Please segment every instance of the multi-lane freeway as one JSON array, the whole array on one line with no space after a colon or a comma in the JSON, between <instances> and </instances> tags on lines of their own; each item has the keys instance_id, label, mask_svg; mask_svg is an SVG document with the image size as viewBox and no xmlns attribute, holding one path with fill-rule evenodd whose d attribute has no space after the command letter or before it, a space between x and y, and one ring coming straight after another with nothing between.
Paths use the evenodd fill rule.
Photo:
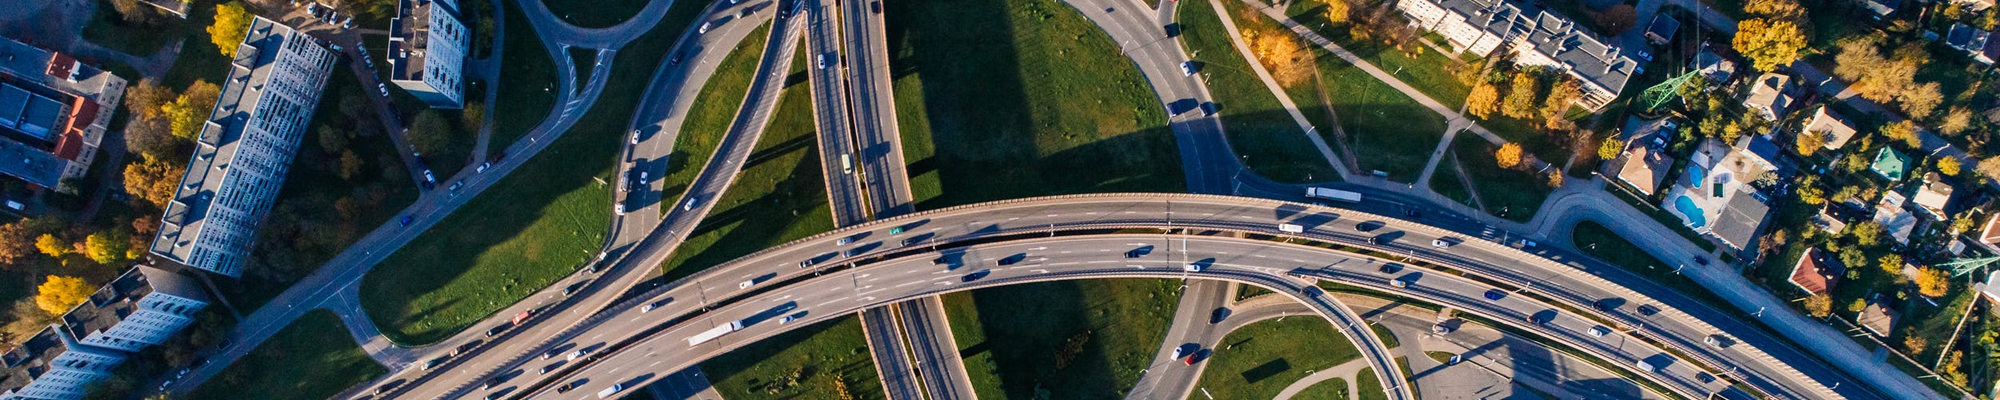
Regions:
<instances>
[{"instance_id":1,"label":"multi-lane freeway","mask_svg":"<svg viewBox=\"0 0 2000 400\"><path fill-rule=\"evenodd\" d=\"M1601 278L1616 269L1579 258L1576 265L1559 264L1542 257L1574 258L1570 255L1537 248L1533 255L1474 234L1448 232L1392 218L1279 201L1220 196L1131 194L1127 195L1086 195L1006 201L946 209L860 225L753 254L657 289L643 299L622 303L520 358L527 358L549 349L594 348L629 348L631 343L661 340L663 333L728 319L697 311L725 302L724 308L784 297L764 292L812 282L824 269L907 251L922 253L942 243L968 243L1056 231L1097 232L1112 229L1189 229L1252 232L1275 235L1277 223L1301 224L1308 229L1294 236L1427 260L1510 287L1506 303L1535 304L1546 310L1550 301L1600 321L1627 334L1698 359L1659 363L1720 373L1756 389L1789 398L1878 398L1874 393L1763 333L1715 311L1657 287L1628 287ZM1454 280L1436 272L1418 277L1408 295L1469 310L1477 306L1482 292L1443 292L1426 282ZM526 363L489 357L476 360L489 377L526 367ZM665 257L651 240L623 262L657 265ZM852 307L882 304L899 298L852 291L855 275L849 276ZM668 299L673 308L657 309L639 319L626 319L641 303ZM875 265L929 264L934 256L898 257ZM1725 347L1704 345L1705 339L1716 334L1728 335L1735 344ZM1429 240L1441 236L1463 240L1448 249L1434 249ZM802 303L798 310L823 316L832 313L816 303ZM1524 313L1497 313L1492 319L1524 321ZM1372 332L1363 328L1349 336L1371 343ZM1605 358L1635 360L1662 355L1649 353ZM1387 282L1354 281L1359 286L1385 286ZM1704 381L1697 375L1677 378L1683 383ZM570 376L590 378L594 372L579 370ZM905 230L899 236L887 233L898 226ZM1294 266L1262 267L1283 272ZM1385 383L1404 381L1384 376Z\"/></svg>"}]
</instances>

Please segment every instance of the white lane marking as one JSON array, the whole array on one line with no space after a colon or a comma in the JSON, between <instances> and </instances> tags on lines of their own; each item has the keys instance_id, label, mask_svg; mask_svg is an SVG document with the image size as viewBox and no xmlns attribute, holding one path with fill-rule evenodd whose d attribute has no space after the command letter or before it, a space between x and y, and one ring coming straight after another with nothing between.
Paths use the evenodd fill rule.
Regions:
<instances>
[{"instance_id":1,"label":"white lane marking","mask_svg":"<svg viewBox=\"0 0 2000 400\"><path fill-rule=\"evenodd\" d=\"M896 285L895 287L899 288L908 286L913 285L920 284L923 282L920 281L916 282L909 282L901 284Z\"/></svg>"}]
</instances>

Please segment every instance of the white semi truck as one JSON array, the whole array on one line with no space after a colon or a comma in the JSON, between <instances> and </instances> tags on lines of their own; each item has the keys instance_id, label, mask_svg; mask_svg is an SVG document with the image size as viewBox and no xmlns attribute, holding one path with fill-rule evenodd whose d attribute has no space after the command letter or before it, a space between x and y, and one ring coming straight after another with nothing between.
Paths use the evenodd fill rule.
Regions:
<instances>
[{"instance_id":1,"label":"white semi truck","mask_svg":"<svg viewBox=\"0 0 2000 400\"><path fill-rule=\"evenodd\" d=\"M713 340L722 336L742 329L745 326L741 320L735 320L723 325L720 325L698 334L688 339L690 346L698 345Z\"/></svg>"},{"instance_id":2,"label":"white semi truck","mask_svg":"<svg viewBox=\"0 0 2000 400\"><path fill-rule=\"evenodd\" d=\"M1338 190L1326 188L1314 187L1308 187L1306 190L1306 196L1310 198L1333 200L1351 203L1359 203L1362 199L1362 194L1355 192Z\"/></svg>"}]
</instances>

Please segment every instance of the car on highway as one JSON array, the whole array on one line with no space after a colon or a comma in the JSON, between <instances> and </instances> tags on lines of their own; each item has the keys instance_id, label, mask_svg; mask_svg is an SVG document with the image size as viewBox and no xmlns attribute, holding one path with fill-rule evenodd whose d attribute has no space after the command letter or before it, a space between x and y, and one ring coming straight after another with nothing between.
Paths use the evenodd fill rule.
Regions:
<instances>
[{"instance_id":1,"label":"car on highway","mask_svg":"<svg viewBox=\"0 0 2000 400\"><path fill-rule=\"evenodd\" d=\"M1602 337L1610 333L1610 329L1607 327L1599 325L1601 326L1593 326L1587 330L1587 334L1593 337Z\"/></svg>"},{"instance_id":2,"label":"car on highway","mask_svg":"<svg viewBox=\"0 0 2000 400\"><path fill-rule=\"evenodd\" d=\"M613 384L613 385L597 393L597 398L602 399L609 398L623 390L623 384ZM735 0L732 0L732 5Z\"/></svg>"},{"instance_id":3,"label":"car on highway","mask_svg":"<svg viewBox=\"0 0 2000 400\"><path fill-rule=\"evenodd\" d=\"M413 221L413 216L407 215L402 217L400 221L400 226L405 227L409 226Z\"/></svg>"},{"instance_id":4,"label":"car on highway","mask_svg":"<svg viewBox=\"0 0 2000 400\"><path fill-rule=\"evenodd\" d=\"M851 235L843 237L837 239L837 245L846 245L852 243L855 239L856 235Z\"/></svg>"},{"instance_id":5,"label":"car on highway","mask_svg":"<svg viewBox=\"0 0 2000 400\"><path fill-rule=\"evenodd\" d=\"M563 290L563 296L571 296L586 286L586 285L592 281L587 279L570 285Z\"/></svg>"},{"instance_id":6,"label":"car on highway","mask_svg":"<svg viewBox=\"0 0 2000 400\"><path fill-rule=\"evenodd\" d=\"M1400 264L1392 263L1385 263L1378 267L1378 272L1388 274L1392 274L1400 272L1402 270L1402 266Z\"/></svg>"},{"instance_id":7,"label":"car on highway","mask_svg":"<svg viewBox=\"0 0 2000 400\"><path fill-rule=\"evenodd\" d=\"M570 382L572 383L567 383L556 388L557 393L561 394L575 389L577 382Z\"/></svg>"},{"instance_id":8,"label":"car on highway","mask_svg":"<svg viewBox=\"0 0 2000 400\"><path fill-rule=\"evenodd\" d=\"M701 199L697 197L692 197L683 205L683 210L691 210L699 206Z\"/></svg>"},{"instance_id":9,"label":"car on highway","mask_svg":"<svg viewBox=\"0 0 2000 400\"><path fill-rule=\"evenodd\" d=\"M668 299L664 299L649 303L642 307L642 313L645 313L671 302L673 300L670 298Z\"/></svg>"},{"instance_id":10,"label":"car on highway","mask_svg":"<svg viewBox=\"0 0 2000 400\"><path fill-rule=\"evenodd\" d=\"M684 55L678 53L669 59L669 66L677 66L681 61Z\"/></svg>"},{"instance_id":11,"label":"car on highway","mask_svg":"<svg viewBox=\"0 0 2000 400\"><path fill-rule=\"evenodd\" d=\"M1225 320L1229 316L1231 315L1231 309L1224 307L1218 307L1212 311L1210 321L1211 324L1217 324Z\"/></svg>"},{"instance_id":12,"label":"car on highway","mask_svg":"<svg viewBox=\"0 0 2000 400\"><path fill-rule=\"evenodd\" d=\"M614 205L614 212L618 215L626 215L625 205L621 202L616 202Z\"/></svg>"},{"instance_id":13,"label":"car on highway","mask_svg":"<svg viewBox=\"0 0 2000 400\"><path fill-rule=\"evenodd\" d=\"M787 315L780 320L780 324L787 324L794 321L798 319L798 315Z\"/></svg>"},{"instance_id":14,"label":"car on highway","mask_svg":"<svg viewBox=\"0 0 2000 400\"><path fill-rule=\"evenodd\" d=\"M1185 61L1179 65L1185 76L1192 76L1196 73L1195 64L1191 61Z\"/></svg>"},{"instance_id":15,"label":"car on highway","mask_svg":"<svg viewBox=\"0 0 2000 400\"><path fill-rule=\"evenodd\" d=\"M1485 292L1483 296L1486 300L1493 301L1497 301L1505 296L1506 292L1498 289L1492 289Z\"/></svg>"},{"instance_id":16,"label":"car on highway","mask_svg":"<svg viewBox=\"0 0 2000 400\"><path fill-rule=\"evenodd\" d=\"M508 329L514 326L512 323L503 323L487 330L484 336L492 337L504 332Z\"/></svg>"},{"instance_id":17,"label":"car on highway","mask_svg":"<svg viewBox=\"0 0 2000 400\"><path fill-rule=\"evenodd\" d=\"M492 163L490 162L484 162L475 169L475 173L482 173L486 170L491 167Z\"/></svg>"},{"instance_id":18,"label":"car on highway","mask_svg":"<svg viewBox=\"0 0 2000 400\"><path fill-rule=\"evenodd\" d=\"M817 59L817 68L823 70L827 68L829 63L829 54L820 54Z\"/></svg>"},{"instance_id":19,"label":"car on highway","mask_svg":"<svg viewBox=\"0 0 2000 400\"><path fill-rule=\"evenodd\" d=\"M539 369L538 374L545 375L554 370L562 364L560 362L556 364L551 364L543 367Z\"/></svg>"},{"instance_id":20,"label":"car on highway","mask_svg":"<svg viewBox=\"0 0 2000 400\"><path fill-rule=\"evenodd\" d=\"M1203 116L1212 116L1216 114L1218 110L1216 103L1211 101L1207 102L1202 102L1198 108L1203 112Z\"/></svg>"},{"instance_id":21,"label":"car on highway","mask_svg":"<svg viewBox=\"0 0 2000 400\"><path fill-rule=\"evenodd\" d=\"M567 360L573 361L587 354L588 350L579 349L570 353L567 357Z\"/></svg>"},{"instance_id":22,"label":"car on highway","mask_svg":"<svg viewBox=\"0 0 2000 400\"><path fill-rule=\"evenodd\" d=\"M901 245L906 247L921 243L923 239L914 237L912 238L906 238L901 241Z\"/></svg>"},{"instance_id":23,"label":"car on highway","mask_svg":"<svg viewBox=\"0 0 2000 400\"><path fill-rule=\"evenodd\" d=\"M1642 305L1637 307L1637 311L1646 316L1652 316L1660 312L1660 310L1658 307L1651 305Z\"/></svg>"},{"instance_id":24,"label":"car on highway","mask_svg":"<svg viewBox=\"0 0 2000 400\"><path fill-rule=\"evenodd\" d=\"M1389 285L1396 288L1406 288L1412 283L1401 278L1393 278L1389 281Z\"/></svg>"},{"instance_id":25,"label":"car on highway","mask_svg":"<svg viewBox=\"0 0 2000 400\"><path fill-rule=\"evenodd\" d=\"M741 282L738 286L739 290L744 289L750 288L756 284L756 280L748 280Z\"/></svg>"},{"instance_id":26,"label":"car on highway","mask_svg":"<svg viewBox=\"0 0 2000 400\"><path fill-rule=\"evenodd\" d=\"M1181 359L1195 352L1199 347L1199 345L1194 343L1185 343L1173 349L1172 354L1170 358L1175 359Z\"/></svg>"},{"instance_id":27,"label":"car on highway","mask_svg":"<svg viewBox=\"0 0 2000 400\"><path fill-rule=\"evenodd\" d=\"M1452 246L1452 242L1444 238L1433 239L1432 244L1434 246L1443 249L1447 249Z\"/></svg>"},{"instance_id":28,"label":"car on highway","mask_svg":"<svg viewBox=\"0 0 2000 400\"><path fill-rule=\"evenodd\" d=\"M712 27L713 23L712 21L708 22L704 22L698 29L698 34L704 34L709 31Z\"/></svg>"},{"instance_id":29,"label":"car on highway","mask_svg":"<svg viewBox=\"0 0 2000 400\"><path fill-rule=\"evenodd\" d=\"M1186 264L1183 269L1186 272L1201 272L1205 269L1202 265L1196 264Z\"/></svg>"},{"instance_id":30,"label":"car on highway","mask_svg":"<svg viewBox=\"0 0 2000 400\"><path fill-rule=\"evenodd\" d=\"M455 196L456 192L464 185L464 181L457 181L452 184L448 189L449 192Z\"/></svg>"},{"instance_id":31,"label":"car on highway","mask_svg":"<svg viewBox=\"0 0 2000 400\"><path fill-rule=\"evenodd\" d=\"M1716 347L1725 348L1730 346L1735 342L1727 336L1720 334L1713 334L1704 338L1704 343Z\"/></svg>"},{"instance_id":32,"label":"car on highway","mask_svg":"<svg viewBox=\"0 0 2000 400\"><path fill-rule=\"evenodd\" d=\"M443 356L435 358L426 361L422 368L424 370L431 370L444 363L450 356Z\"/></svg>"}]
</instances>

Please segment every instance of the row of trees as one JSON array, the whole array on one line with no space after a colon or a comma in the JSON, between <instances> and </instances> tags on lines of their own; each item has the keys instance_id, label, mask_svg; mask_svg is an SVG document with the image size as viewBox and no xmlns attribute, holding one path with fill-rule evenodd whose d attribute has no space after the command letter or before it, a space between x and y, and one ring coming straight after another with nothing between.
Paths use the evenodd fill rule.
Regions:
<instances>
[{"instance_id":1,"label":"row of trees","mask_svg":"<svg viewBox=\"0 0 2000 400\"><path fill-rule=\"evenodd\" d=\"M1895 46L1886 57L1880 50L1887 47L1887 37L1878 33L1847 40L1841 43L1835 56L1836 67L1833 72L1835 76L1852 83L1850 87L1863 98L1882 104L1899 104L1902 110L1913 118L1927 117L1944 100L1937 82L1917 83L1915 79L1918 71L1932 60L1930 53L1920 41L1907 41ZM1960 123L1955 129L1964 129ZM1968 116L1970 112L1960 112Z\"/></svg>"},{"instance_id":2,"label":"row of trees","mask_svg":"<svg viewBox=\"0 0 2000 400\"><path fill-rule=\"evenodd\" d=\"M1574 123L1564 116L1575 101L1581 98L1581 85L1567 74L1544 67L1517 67L1511 74L1504 72L1505 68L1498 68L1483 74L1486 78L1477 82L1467 99L1466 107L1468 112L1481 119L1491 118L1496 112L1510 118L1525 120L1541 119L1545 128L1552 131L1564 131L1576 129ZM1503 99L1500 93L1504 84L1506 93Z\"/></svg>"}]
</instances>

